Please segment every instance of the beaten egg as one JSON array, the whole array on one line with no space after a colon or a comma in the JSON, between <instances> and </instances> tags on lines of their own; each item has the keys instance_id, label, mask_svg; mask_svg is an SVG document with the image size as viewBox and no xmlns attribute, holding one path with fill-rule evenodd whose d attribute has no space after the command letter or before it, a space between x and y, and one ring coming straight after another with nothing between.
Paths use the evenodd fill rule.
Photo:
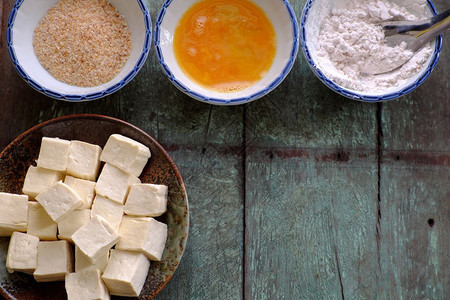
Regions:
<instances>
[{"instance_id":1,"label":"beaten egg","mask_svg":"<svg viewBox=\"0 0 450 300\"><path fill-rule=\"evenodd\" d=\"M273 26L264 12L258 5L248 0L202 0L191 7L185 12L175 30L173 43L175 56L178 63L183 72L193 81L206 88L221 92L235 92L246 88L256 83L267 74L273 62L277 47L275 32Z\"/></svg>"}]
</instances>

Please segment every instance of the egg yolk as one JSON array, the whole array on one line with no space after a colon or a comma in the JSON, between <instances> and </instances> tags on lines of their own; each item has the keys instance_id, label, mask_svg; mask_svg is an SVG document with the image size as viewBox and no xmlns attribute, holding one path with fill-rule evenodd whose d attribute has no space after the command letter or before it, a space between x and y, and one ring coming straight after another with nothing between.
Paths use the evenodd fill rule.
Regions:
<instances>
[{"instance_id":1,"label":"egg yolk","mask_svg":"<svg viewBox=\"0 0 450 300\"><path fill-rule=\"evenodd\" d=\"M173 45L176 59L180 67L189 78L206 88L222 92L232 92L244 89L254 84L266 75L273 62L277 48L275 32L271 23L260 7L248 0L203 0L193 5L182 17L175 31Z\"/></svg>"}]
</instances>

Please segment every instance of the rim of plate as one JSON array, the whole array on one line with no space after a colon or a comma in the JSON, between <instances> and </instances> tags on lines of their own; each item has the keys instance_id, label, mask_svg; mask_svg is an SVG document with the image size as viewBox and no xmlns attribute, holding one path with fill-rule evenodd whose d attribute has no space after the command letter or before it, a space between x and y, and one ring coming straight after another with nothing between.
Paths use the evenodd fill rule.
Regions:
<instances>
[{"instance_id":1,"label":"rim of plate","mask_svg":"<svg viewBox=\"0 0 450 300\"><path fill-rule=\"evenodd\" d=\"M160 42L161 25L164 19L166 12L173 0L166 0L163 5L159 13L155 24L154 41L158 62L167 77L180 91L197 100L211 104L224 105L235 105L247 103L258 99L264 96L273 90L284 80L291 70L297 57L299 46L299 28L295 13L289 2L286 0L281 0L287 9L290 19L292 27L292 37L293 43L290 54L290 57L287 63L284 67L280 75L276 78L265 88L245 97L241 97L233 99L227 99L205 96L193 91L175 77L166 63L165 64L164 56L161 49Z\"/></svg>"},{"instance_id":2,"label":"rim of plate","mask_svg":"<svg viewBox=\"0 0 450 300\"><path fill-rule=\"evenodd\" d=\"M428 78L435 67L439 59L440 53L442 49L442 43L443 39L442 35L436 36L436 43L431 62L427 67L425 73L416 80L399 91L391 93L383 94L378 96L370 95L366 95L362 93L358 93L342 87L336 84L323 73L314 62L311 56L308 48L306 44L306 39L305 24L311 7L315 0L308 0L304 8L302 13L300 26L301 46L305 57L311 70L326 86L335 92L350 99L366 102L378 102L392 100L408 94L413 91L423 83ZM431 0L427 0L427 4L433 15L438 15L435 7Z\"/></svg>"},{"instance_id":3,"label":"rim of plate","mask_svg":"<svg viewBox=\"0 0 450 300\"><path fill-rule=\"evenodd\" d=\"M148 8L144 0L137 0L143 14L146 29L144 45L142 52L133 69L119 82L105 89L98 92L78 95L76 94L68 94L60 93L54 90L48 89L34 81L24 70L16 58L13 42L13 27L17 13L20 7L25 0L17 0L9 16L6 33L6 37L8 52L12 62L20 76L33 88L39 92L54 99L75 102L94 100L105 97L117 91L130 82L137 74L144 64L148 56L151 47L152 35L152 23Z\"/></svg>"}]
</instances>

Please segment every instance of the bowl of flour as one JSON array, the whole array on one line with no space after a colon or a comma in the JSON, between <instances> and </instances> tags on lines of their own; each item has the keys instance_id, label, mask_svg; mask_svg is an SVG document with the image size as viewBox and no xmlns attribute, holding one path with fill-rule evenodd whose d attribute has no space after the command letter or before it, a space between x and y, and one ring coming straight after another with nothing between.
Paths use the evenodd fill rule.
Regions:
<instances>
[{"instance_id":1,"label":"bowl of flour","mask_svg":"<svg viewBox=\"0 0 450 300\"><path fill-rule=\"evenodd\" d=\"M384 31L379 24L384 21L397 20L422 20L437 14L433 3L428 0L308 0L303 11L301 19L301 45L305 56L314 74L327 86L339 94L351 99L369 102L392 100L410 93L426 80L438 62L439 55L442 47L442 36L437 37L434 41L414 53L406 49L406 44L401 44L395 47L386 46ZM387 73L372 75L366 73L367 66L376 66L381 64L389 69L390 65L395 66L398 60L408 60L404 65Z\"/></svg>"}]
</instances>

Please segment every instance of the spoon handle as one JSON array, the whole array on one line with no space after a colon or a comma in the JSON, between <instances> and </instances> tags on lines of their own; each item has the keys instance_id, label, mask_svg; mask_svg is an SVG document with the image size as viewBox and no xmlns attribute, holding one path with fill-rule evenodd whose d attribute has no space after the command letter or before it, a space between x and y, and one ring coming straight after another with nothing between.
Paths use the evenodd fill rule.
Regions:
<instances>
[{"instance_id":1,"label":"spoon handle","mask_svg":"<svg viewBox=\"0 0 450 300\"><path fill-rule=\"evenodd\" d=\"M425 31L438 25L450 17L450 9L449 9L441 13L428 19L419 21L396 21L386 22L382 23L382 26L385 31L385 36L387 37L396 34L403 34L416 35L417 32Z\"/></svg>"},{"instance_id":2,"label":"spoon handle","mask_svg":"<svg viewBox=\"0 0 450 300\"><path fill-rule=\"evenodd\" d=\"M431 27L427 29L421 31L415 36L415 40L412 41L410 45L408 45L410 49L414 52L415 52L419 50L426 44L431 41L437 36L442 33L446 30L450 28L450 16L447 16L447 17L439 22L436 23Z\"/></svg>"},{"instance_id":3,"label":"spoon handle","mask_svg":"<svg viewBox=\"0 0 450 300\"><path fill-rule=\"evenodd\" d=\"M406 48L414 53L441 34L450 27L450 10L448 10L430 19L419 22L403 21L386 22L381 25L385 31L386 41L388 46L394 47L402 43L406 43ZM370 61L363 65L360 69L361 74L375 75L389 72L403 65L410 57L406 60L398 60L394 63L390 65L381 64L376 62Z\"/></svg>"}]
</instances>

